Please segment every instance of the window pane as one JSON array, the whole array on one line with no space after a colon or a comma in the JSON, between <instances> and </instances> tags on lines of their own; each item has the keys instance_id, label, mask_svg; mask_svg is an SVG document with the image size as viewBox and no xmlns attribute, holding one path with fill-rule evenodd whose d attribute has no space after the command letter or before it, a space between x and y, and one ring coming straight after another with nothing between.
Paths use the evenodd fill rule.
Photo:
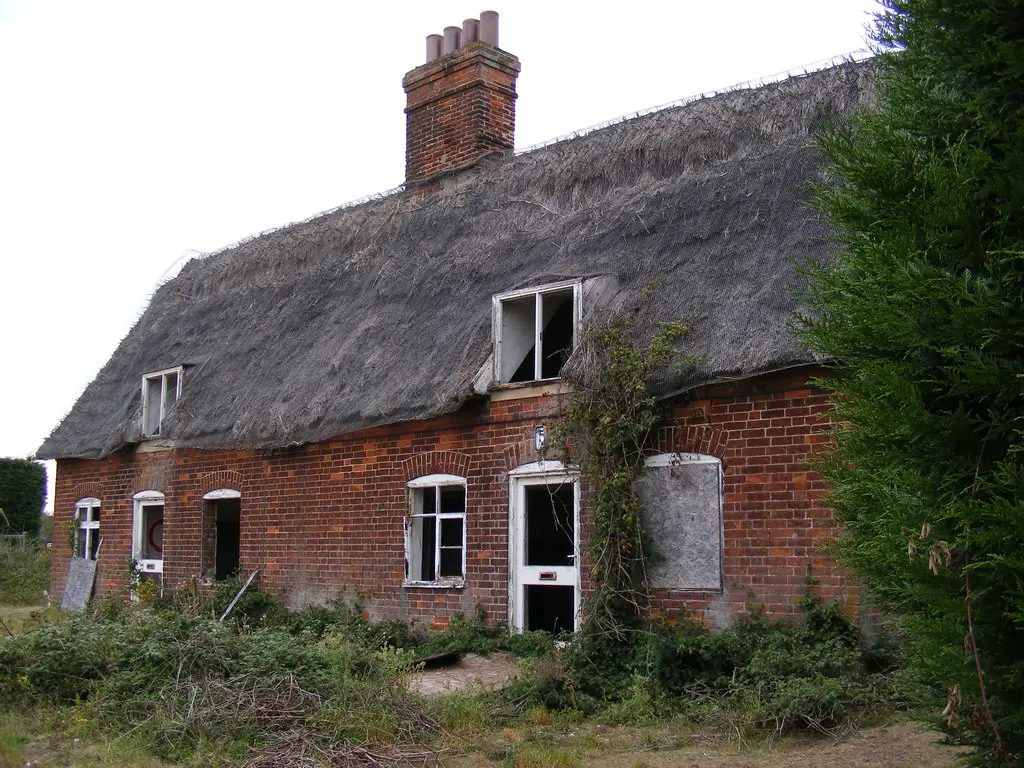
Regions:
<instances>
[{"instance_id":1,"label":"window pane","mask_svg":"<svg viewBox=\"0 0 1024 768\"><path fill-rule=\"evenodd\" d=\"M535 378L534 366L536 294L521 298L503 301L501 305L501 382L512 382L529 381Z\"/></svg>"},{"instance_id":2,"label":"window pane","mask_svg":"<svg viewBox=\"0 0 1024 768\"><path fill-rule=\"evenodd\" d=\"M164 401L164 407L165 413L176 401L177 397L178 377L178 373L171 373L164 377L165 388Z\"/></svg>"},{"instance_id":3,"label":"window pane","mask_svg":"<svg viewBox=\"0 0 1024 768\"><path fill-rule=\"evenodd\" d=\"M460 512L465 512L465 489L460 486L449 486L440 488L441 504L441 512L445 513Z\"/></svg>"},{"instance_id":4,"label":"window pane","mask_svg":"<svg viewBox=\"0 0 1024 768\"><path fill-rule=\"evenodd\" d=\"M461 547L463 540L463 518L443 518L441 521L441 547Z\"/></svg>"},{"instance_id":5,"label":"window pane","mask_svg":"<svg viewBox=\"0 0 1024 768\"><path fill-rule=\"evenodd\" d=\"M440 562L439 577L457 577L462 576L462 547L442 549L440 553Z\"/></svg>"},{"instance_id":6,"label":"window pane","mask_svg":"<svg viewBox=\"0 0 1024 768\"><path fill-rule=\"evenodd\" d=\"M419 511L426 514L432 514L436 512L436 488L430 487L431 488L416 489L416 493L421 496L421 502Z\"/></svg>"},{"instance_id":7,"label":"window pane","mask_svg":"<svg viewBox=\"0 0 1024 768\"><path fill-rule=\"evenodd\" d=\"M90 516L89 519L95 522L99 522L100 518L100 507L92 507L89 511Z\"/></svg>"},{"instance_id":8,"label":"window pane","mask_svg":"<svg viewBox=\"0 0 1024 768\"><path fill-rule=\"evenodd\" d=\"M561 566L573 564L574 546L574 491L571 482L558 485L527 486L525 493L526 508L525 523L526 564L532 566Z\"/></svg>"},{"instance_id":9,"label":"window pane","mask_svg":"<svg viewBox=\"0 0 1024 768\"><path fill-rule=\"evenodd\" d=\"M541 294L543 323L541 346L542 355L541 364L541 377L545 379L558 377L565 362L573 350L573 295L571 291L565 293Z\"/></svg>"},{"instance_id":10,"label":"window pane","mask_svg":"<svg viewBox=\"0 0 1024 768\"><path fill-rule=\"evenodd\" d=\"M144 433L148 435L154 435L159 434L160 418L161 388L161 378L145 379L144 391L146 416L144 427Z\"/></svg>"},{"instance_id":11,"label":"window pane","mask_svg":"<svg viewBox=\"0 0 1024 768\"><path fill-rule=\"evenodd\" d=\"M88 553L87 548L87 531L84 529L79 529L76 539L75 549L79 557L87 557Z\"/></svg>"},{"instance_id":12,"label":"window pane","mask_svg":"<svg viewBox=\"0 0 1024 768\"><path fill-rule=\"evenodd\" d=\"M96 559L98 551L99 539L99 534L97 530L94 530L89 532L88 558L94 560Z\"/></svg>"},{"instance_id":13,"label":"window pane","mask_svg":"<svg viewBox=\"0 0 1024 768\"><path fill-rule=\"evenodd\" d=\"M163 536L163 517L164 509L163 505L145 505L142 509L142 540L141 559L162 560Z\"/></svg>"},{"instance_id":14,"label":"window pane","mask_svg":"<svg viewBox=\"0 0 1024 768\"><path fill-rule=\"evenodd\" d=\"M415 578L425 581L435 581L436 517L430 517L418 518L421 522L421 539L420 543L421 571Z\"/></svg>"}]
</instances>

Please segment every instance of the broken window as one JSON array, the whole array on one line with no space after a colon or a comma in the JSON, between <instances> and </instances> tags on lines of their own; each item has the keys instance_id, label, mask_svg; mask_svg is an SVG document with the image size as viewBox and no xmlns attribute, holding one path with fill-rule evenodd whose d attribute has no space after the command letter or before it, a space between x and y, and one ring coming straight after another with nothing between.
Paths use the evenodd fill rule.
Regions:
<instances>
[{"instance_id":1,"label":"broken window","mask_svg":"<svg viewBox=\"0 0 1024 768\"><path fill-rule=\"evenodd\" d=\"M142 384L143 416L143 434L147 436L158 436L161 432L161 428L164 417L180 396L181 390L183 368L179 367L147 374L143 377Z\"/></svg>"},{"instance_id":2,"label":"broken window","mask_svg":"<svg viewBox=\"0 0 1024 768\"><path fill-rule=\"evenodd\" d=\"M464 478L452 475L428 475L411 481L408 485L410 512L406 530L406 582L451 585L464 584L466 541L466 482Z\"/></svg>"},{"instance_id":3,"label":"broken window","mask_svg":"<svg viewBox=\"0 0 1024 768\"><path fill-rule=\"evenodd\" d=\"M558 378L565 362L575 347L579 320L579 283L561 284L513 292L495 297L495 350L496 380L500 383L515 383Z\"/></svg>"},{"instance_id":4,"label":"broken window","mask_svg":"<svg viewBox=\"0 0 1024 768\"><path fill-rule=\"evenodd\" d=\"M720 460L711 456L695 454L662 454L648 458L646 470L636 483L644 507L641 518L645 552L648 556L647 575L652 587L686 590L719 590L722 586L723 525L722 516L722 466Z\"/></svg>"},{"instance_id":5,"label":"broken window","mask_svg":"<svg viewBox=\"0 0 1024 768\"><path fill-rule=\"evenodd\" d=\"M86 498L76 502L76 532L74 554L79 557L86 559L95 560L97 557L99 542L100 510L100 501L95 498Z\"/></svg>"}]
</instances>

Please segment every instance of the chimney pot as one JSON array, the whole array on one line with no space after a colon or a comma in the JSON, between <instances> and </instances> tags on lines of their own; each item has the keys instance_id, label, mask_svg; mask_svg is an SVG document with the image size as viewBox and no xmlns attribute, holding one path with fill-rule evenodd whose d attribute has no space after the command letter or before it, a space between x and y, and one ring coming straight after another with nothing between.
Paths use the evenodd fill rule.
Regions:
<instances>
[{"instance_id":1,"label":"chimney pot","mask_svg":"<svg viewBox=\"0 0 1024 768\"><path fill-rule=\"evenodd\" d=\"M480 16L480 40L495 47L499 47L499 14L494 11L483 11Z\"/></svg>"},{"instance_id":2,"label":"chimney pot","mask_svg":"<svg viewBox=\"0 0 1024 768\"><path fill-rule=\"evenodd\" d=\"M478 41L480 38L480 23L478 19L464 19L462 31L462 45L465 46Z\"/></svg>"},{"instance_id":3,"label":"chimney pot","mask_svg":"<svg viewBox=\"0 0 1024 768\"><path fill-rule=\"evenodd\" d=\"M432 34L426 37L426 61L429 62L438 58L442 55L443 37L437 34Z\"/></svg>"},{"instance_id":4,"label":"chimney pot","mask_svg":"<svg viewBox=\"0 0 1024 768\"><path fill-rule=\"evenodd\" d=\"M462 31L460 27L451 26L444 28L443 54L448 54L458 50L461 46L461 35Z\"/></svg>"}]
</instances>

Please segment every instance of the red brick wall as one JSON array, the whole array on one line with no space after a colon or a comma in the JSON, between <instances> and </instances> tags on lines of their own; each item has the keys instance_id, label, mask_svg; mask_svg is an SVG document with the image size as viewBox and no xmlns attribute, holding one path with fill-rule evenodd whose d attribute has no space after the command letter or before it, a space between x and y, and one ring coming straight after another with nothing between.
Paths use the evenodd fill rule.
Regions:
<instances>
[{"instance_id":1,"label":"red brick wall","mask_svg":"<svg viewBox=\"0 0 1024 768\"><path fill-rule=\"evenodd\" d=\"M515 83L520 64L516 57L483 43L475 43L414 69L405 76L403 83L407 96L406 181L413 181L427 178L443 171L460 167L494 150L512 150L514 141Z\"/></svg>"},{"instance_id":2,"label":"red brick wall","mask_svg":"<svg viewBox=\"0 0 1024 768\"><path fill-rule=\"evenodd\" d=\"M58 529L71 524L75 501L88 495L101 499L103 546L97 580L100 592L115 593L125 589L131 550L132 495L146 489L165 493L164 585L187 584L199 571L203 545L202 496L212 490L228 488L241 492L241 570L261 569L260 584L294 607L333 600L358 601L373 618L408 618L438 626L458 611L468 615L479 605L493 621L507 621L508 547L508 469L538 458L533 446L533 426L553 422L559 403L546 397L477 404L448 417L366 430L327 443L273 451L172 450L147 453L126 451L102 460L59 461L54 514ZM830 512L814 502L822 490L822 478L806 469L807 454L825 437L817 432L826 404L825 394L808 387L806 370L704 388L675 404L672 422L658 433L658 450L706 453L724 462L725 589L714 593L662 592L655 598L658 608L694 610L719 626L755 605L775 614L791 614L809 576L816 578L821 595L852 600L854 589L839 570L819 554L816 546L836 532ZM434 471L467 476L467 586L447 589L403 587L406 482ZM54 535L53 595L61 595L68 553L67 535Z\"/></svg>"}]
</instances>

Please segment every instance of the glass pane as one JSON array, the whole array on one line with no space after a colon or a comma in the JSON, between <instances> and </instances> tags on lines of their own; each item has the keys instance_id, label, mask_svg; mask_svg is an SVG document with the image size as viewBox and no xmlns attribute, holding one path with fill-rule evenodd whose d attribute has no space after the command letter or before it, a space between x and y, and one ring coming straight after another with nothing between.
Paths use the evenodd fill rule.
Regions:
<instances>
[{"instance_id":1,"label":"glass pane","mask_svg":"<svg viewBox=\"0 0 1024 768\"><path fill-rule=\"evenodd\" d=\"M432 514L436 512L436 488L430 487L431 488L416 489L415 493L421 497L418 511L423 513Z\"/></svg>"},{"instance_id":2,"label":"glass pane","mask_svg":"<svg viewBox=\"0 0 1024 768\"><path fill-rule=\"evenodd\" d=\"M435 570L436 524L436 517L417 518L421 522L419 549L421 561L421 571L415 574L414 578L424 581L432 581L436 579Z\"/></svg>"},{"instance_id":3,"label":"glass pane","mask_svg":"<svg viewBox=\"0 0 1024 768\"><path fill-rule=\"evenodd\" d=\"M94 507L90 509L90 520L96 522L100 520L100 507Z\"/></svg>"},{"instance_id":4,"label":"glass pane","mask_svg":"<svg viewBox=\"0 0 1024 768\"><path fill-rule=\"evenodd\" d=\"M462 576L462 547L457 548L445 548L440 551L440 562L439 577L457 577Z\"/></svg>"},{"instance_id":5,"label":"glass pane","mask_svg":"<svg viewBox=\"0 0 1024 768\"><path fill-rule=\"evenodd\" d=\"M84 529L79 529L76 539L76 543L75 547L77 555L80 557L86 557L88 553L87 546L87 531Z\"/></svg>"},{"instance_id":6,"label":"glass pane","mask_svg":"<svg viewBox=\"0 0 1024 768\"><path fill-rule=\"evenodd\" d=\"M441 547L462 546L463 538L463 518L441 518Z\"/></svg>"},{"instance_id":7,"label":"glass pane","mask_svg":"<svg viewBox=\"0 0 1024 768\"><path fill-rule=\"evenodd\" d=\"M89 531L88 540L89 538L88 555L89 559L95 560L98 552L99 538L99 534L98 530Z\"/></svg>"},{"instance_id":8,"label":"glass pane","mask_svg":"<svg viewBox=\"0 0 1024 768\"><path fill-rule=\"evenodd\" d=\"M525 490L526 504L525 524L526 564L544 566L572 565L574 550L574 491L571 482L559 485L526 486Z\"/></svg>"},{"instance_id":9,"label":"glass pane","mask_svg":"<svg viewBox=\"0 0 1024 768\"><path fill-rule=\"evenodd\" d=\"M165 375L165 413L176 401L177 397L178 377L178 373L174 373Z\"/></svg>"},{"instance_id":10,"label":"glass pane","mask_svg":"<svg viewBox=\"0 0 1024 768\"><path fill-rule=\"evenodd\" d=\"M158 377L151 379L146 379L144 388L145 410L146 414L144 428L144 433L148 435L155 435L159 433L160 419L161 387L161 379Z\"/></svg>"},{"instance_id":11,"label":"glass pane","mask_svg":"<svg viewBox=\"0 0 1024 768\"><path fill-rule=\"evenodd\" d=\"M558 377L565 362L572 351L574 326L572 292L564 293L541 294L543 325L541 339L541 377L545 379Z\"/></svg>"},{"instance_id":12,"label":"glass pane","mask_svg":"<svg viewBox=\"0 0 1024 768\"><path fill-rule=\"evenodd\" d=\"M163 505L145 505L142 511L142 543L141 553L142 559L151 559L158 560L162 559L163 529L163 515L164 509Z\"/></svg>"},{"instance_id":13,"label":"glass pane","mask_svg":"<svg viewBox=\"0 0 1024 768\"><path fill-rule=\"evenodd\" d=\"M530 381L535 379L534 363L536 294L521 298L503 301L501 305L501 374L502 382L511 382Z\"/></svg>"},{"instance_id":14,"label":"glass pane","mask_svg":"<svg viewBox=\"0 0 1024 768\"><path fill-rule=\"evenodd\" d=\"M465 488L460 486L449 486L440 488L441 506L441 512L448 513L465 511Z\"/></svg>"}]
</instances>

